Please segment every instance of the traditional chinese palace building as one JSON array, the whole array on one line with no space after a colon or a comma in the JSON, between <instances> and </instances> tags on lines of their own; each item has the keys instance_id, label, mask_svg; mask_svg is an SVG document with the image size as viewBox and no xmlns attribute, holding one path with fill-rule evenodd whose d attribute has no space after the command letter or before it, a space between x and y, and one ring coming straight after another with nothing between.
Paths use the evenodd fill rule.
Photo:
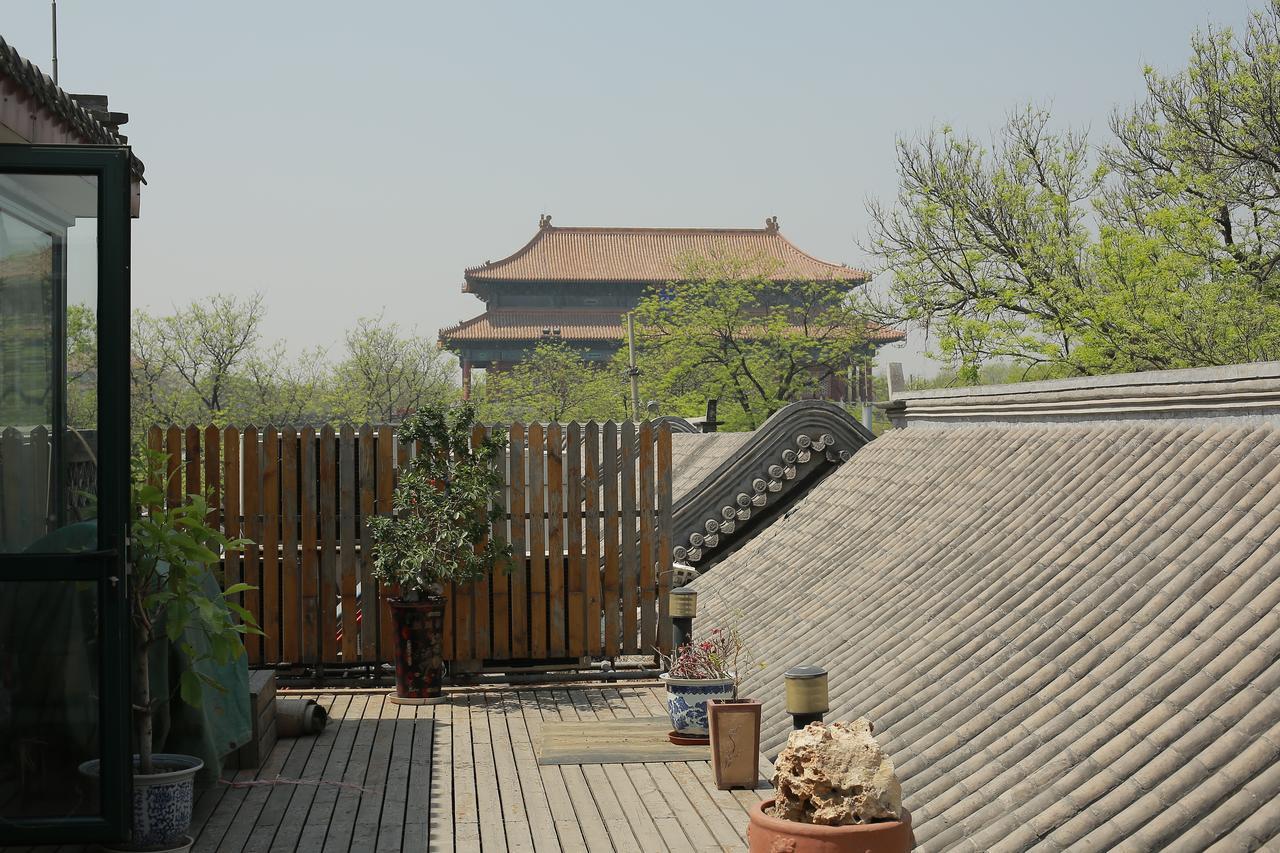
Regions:
<instances>
[{"instance_id":1,"label":"traditional chinese palace building","mask_svg":"<svg viewBox=\"0 0 1280 853\"><path fill-rule=\"evenodd\" d=\"M545 214L534 237L513 255L466 269L463 291L475 294L487 304L485 313L440 331L441 346L457 354L462 366L464 394L469 395L473 368L503 370L524 359L540 342L565 342L592 361L606 361L626 343L625 314L635 307L648 287L665 284L677 276L676 259L689 254L729 253L743 257L762 257L778 262L771 276L777 282L827 280L844 289L863 285L871 276L862 270L819 260L803 252L781 234L775 217L760 229L556 227ZM904 334L894 329L877 329L870 337L871 345L901 340Z\"/></svg>"}]
</instances>

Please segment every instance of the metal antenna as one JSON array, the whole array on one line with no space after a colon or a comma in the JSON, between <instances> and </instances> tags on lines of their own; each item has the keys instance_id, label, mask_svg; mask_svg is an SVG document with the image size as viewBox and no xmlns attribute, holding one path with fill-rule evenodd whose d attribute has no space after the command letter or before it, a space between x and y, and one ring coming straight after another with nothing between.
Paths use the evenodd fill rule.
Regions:
<instances>
[{"instance_id":1,"label":"metal antenna","mask_svg":"<svg viewBox=\"0 0 1280 853\"><path fill-rule=\"evenodd\" d=\"M58 82L58 61L57 38L57 9L56 0L51 0L52 28L52 75L53 81L57 86Z\"/></svg>"}]
</instances>

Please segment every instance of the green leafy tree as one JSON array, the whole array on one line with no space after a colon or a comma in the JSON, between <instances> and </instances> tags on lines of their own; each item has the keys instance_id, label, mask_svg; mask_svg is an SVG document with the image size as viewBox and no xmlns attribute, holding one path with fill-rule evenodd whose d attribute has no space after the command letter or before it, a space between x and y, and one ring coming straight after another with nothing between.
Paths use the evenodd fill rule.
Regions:
<instances>
[{"instance_id":1,"label":"green leafy tree","mask_svg":"<svg viewBox=\"0 0 1280 853\"><path fill-rule=\"evenodd\" d=\"M579 420L625 418L626 378L615 369L585 361L582 354L565 343L539 344L525 360L502 372L488 371L483 382L472 387L482 419L487 422Z\"/></svg>"},{"instance_id":2,"label":"green leafy tree","mask_svg":"<svg viewBox=\"0 0 1280 853\"><path fill-rule=\"evenodd\" d=\"M361 317L345 336L345 353L343 359L335 366L325 407L333 419L358 422L391 423L400 421L407 413L432 404L457 401L460 392L455 380L456 363L431 340L379 317Z\"/></svg>"},{"instance_id":3,"label":"green leafy tree","mask_svg":"<svg viewBox=\"0 0 1280 853\"><path fill-rule=\"evenodd\" d=\"M679 258L677 280L646 295L637 307L639 357L644 398L658 400L663 411L688 415L701 413L708 397L722 399L720 414L730 428L755 428L782 405L817 394L866 350L867 319L855 306L847 283L828 281L775 282L769 278L777 263L763 257L738 257L725 252Z\"/></svg>"},{"instance_id":4,"label":"green leafy tree","mask_svg":"<svg viewBox=\"0 0 1280 853\"><path fill-rule=\"evenodd\" d=\"M134 459L131 495L133 514L130 533L129 607L132 622L134 717L141 774L152 773L152 723L155 710L170 698L151 694L149 668L151 647L165 641L176 644L188 662L179 679L179 694L186 704L199 708L205 689L224 690L223 686L198 671L194 664L207 659L223 665L243 655L243 634L262 634L251 613L235 602L234 597L255 587L238 582L219 592L207 577L218 569L222 555L242 548L249 540L231 540L207 521L209 508L203 496L193 495L180 506L164 508L166 453L145 450ZM197 647L190 637L201 637L206 642Z\"/></svg>"},{"instance_id":5,"label":"green leafy tree","mask_svg":"<svg viewBox=\"0 0 1280 853\"><path fill-rule=\"evenodd\" d=\"M946 127L898 144L899 193L894 205L871 204L873 228L869 247L893 275L885 298L869 306L880 320L918 324L936 336L938 350L966 382L979 381L981 364L1007 358L1042 375L1061 376L1210 365L1280 357L1280 210L1274 205L1280 180L1280 30L1280 2L1273 2L1239 35L1212 29L1195 37L1188 69L1166 77L1148 69L1146 97L1130 111L1115 113L1112 143L1096 151L1081 132L1053 130L1047 112L1028 107L1013 114L990 147Z\"/></svg>"}]
</instances>

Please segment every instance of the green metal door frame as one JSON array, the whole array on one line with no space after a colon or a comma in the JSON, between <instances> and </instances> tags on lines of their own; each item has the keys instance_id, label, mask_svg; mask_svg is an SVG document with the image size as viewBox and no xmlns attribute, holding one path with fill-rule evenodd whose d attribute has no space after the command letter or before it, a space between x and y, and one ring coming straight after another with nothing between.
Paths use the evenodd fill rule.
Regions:
<instances>
[{"instance_id":1,"label":"green metal door frame","mask_svg":"<svg viewBox=\"0 0 1280 853\"><path fill-rule=\"evenodd\" d=\"M0 820L0 843L67 843L124 840L130 831L132 788L130 726L129 620L126 605L126 553L129 512L130 441L129 434L130 212L129 149L121 146L0 145L0 174L89 176L97 179L98 474L97 550L75 553L41 554L0 554L0 581L75 581L96 583L101 642L99 716L101 764L100 815Z\"/></svg>"}]
</instances>

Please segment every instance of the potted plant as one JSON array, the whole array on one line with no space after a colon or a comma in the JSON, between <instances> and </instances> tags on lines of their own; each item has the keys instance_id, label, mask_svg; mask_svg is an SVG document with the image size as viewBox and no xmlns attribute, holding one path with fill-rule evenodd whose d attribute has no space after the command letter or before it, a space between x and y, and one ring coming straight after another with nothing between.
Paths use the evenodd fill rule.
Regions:
<instances>
[{"instance_id":1,"label":"potted plant","mask_svg":"<svg viewBox=\"0 0 1280 853\"><path fill-rule=\"evenodd\" d=\"M910 814L901 806L901 788L892 763L872 735L872 724L864 718L852 722L812 723L792 733L776 762L773 778L775 797L761 801L749 813L748 840L751 853L787 850L797 853L906 853L913 845Z\"/></svg>"},{"instance_id":2,"label":"potted plant","mask_svg":"<svg viewBox=\"0 0 1280 853\"><path fill-rule=\"evenodd\" d=\"M208 660L223 666L244 654L242 634L262 634L252 615L231 598L254 587L239 582L222 591L213 576L223 554L242 548L248 540L230 540L208 523L209 507L202 495L192 495L180 506L165 508L162 484L168 455L157 451L143 451L134 461L131 490L130 571L127 593L132 629L131 655L135 744L138 751L134 758L132 828L129 850L188 850L195 777L204 763L194 756L153 752L153 716L170 695L153 695L150 666L153 649L163 643L173 643L184 655L185 668L180 673L177 692L188 706L199 708L204 689L227 689L195 668L197 663ZM98 775L98 759L81 764L82 773Z\"/></svg>"},{"instance_id":3,"label":"potted plant","mask_svg":"<svg viewBox=\"0 0 1280 853\"><path fill-rule=\"evenodd\" d=\"M496 463L506 446L506 436L498 431L489 432L473 446L472 435L476 422L475 408L468 403L455 406L439 403L427 405L410 415L399 428L400 441L417 445L418 451L401 473L394 494L393 515L369 519L374 551L374 577L396 594L389 601L395 632L396 693L392 702L411 704L442 702L444 584L474 582L510 553L510 546L489 536L492 524L505 516L495 500L505 481Z\"/></svg>"},{"instance_id":4,"label":"potted plant","mask_svg":"<svg viewBox=\"0 0 1280 853\"><path fill-rule=\"evenodd\" d=\"M690 642L676 648L671 657L661 656L666 671L658 675L666 689L666 705L673 729L669 737L674 743L705 744L709 742L708 701L736 698L737 688L737 663L743 647L738 632L717 627L710 630L704 640Z\"/></svg>"}]
</instances>

